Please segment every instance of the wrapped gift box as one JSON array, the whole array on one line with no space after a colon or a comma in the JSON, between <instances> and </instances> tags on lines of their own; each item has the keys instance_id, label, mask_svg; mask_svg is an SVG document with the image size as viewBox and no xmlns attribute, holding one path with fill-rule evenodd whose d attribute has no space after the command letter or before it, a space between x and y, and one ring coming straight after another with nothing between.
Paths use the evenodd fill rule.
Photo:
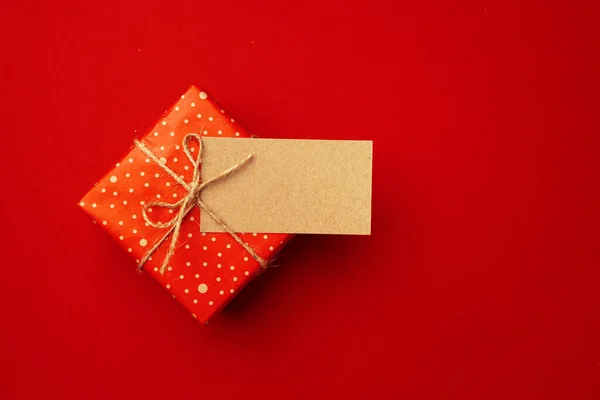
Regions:
<instances>
[{"instance_id":1,"label":"wrapped gift box","mask_svg":"<svg viewBox=\"0 0 600 400\"><path fill-rule=\"evenodd\" d=\"M166 223L176 217L178 209L151 205L159 202L175 203L187 195L187 190L138 147L133 147L82 199L79 206L123 248L139 264L146 255L147 260L142 268L162 285L199 321L204 322L221 309L252 279L265 269L230 233L200 233L200 213L198 207L193 207L183 220L174 252L167 265L162 268L170 243L170 238L161 242L167 232L147 222ZM194 165L184 150L184 138L191 133L204 137L252 137L204 91L192 86L140 140L140 144L147 149L185 182L192 181ZM274 257L292 236L288 234L254 233L240 233L236 235L261 258L267 262ZM200 142L188 141L188 150L192 157L198 157ZM148 251L160 242L159 247L147 258Z\"/></svg>"}]
</instances>

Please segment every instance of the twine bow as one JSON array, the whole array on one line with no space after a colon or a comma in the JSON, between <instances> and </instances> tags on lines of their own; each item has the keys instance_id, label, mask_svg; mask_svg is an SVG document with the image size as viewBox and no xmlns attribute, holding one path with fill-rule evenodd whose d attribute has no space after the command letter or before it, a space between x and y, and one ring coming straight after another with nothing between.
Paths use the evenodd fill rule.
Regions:
<instances>
[{"instance_id":1,"label":"twine bow","mask_svg":"<svg viewBox=\"0 0 600 400\"><path fill-rule=\"evenodd\" d=\"M136 147L140 150L157 164L180 185L187 190L188 194L183 198L175 203L161 202L151 202L143 206L142 211L144 220L151 226L158 229L168 229L167 233L145 254L138 265L138 270L141 270L143 266L159 247L172 235L171 242L160 269L161 276L168 266L169 262L175 251L183 221L190 211L197 206L207 214L238 242L264 268L268 265L264 260L213 212L200 200L201 191L212 184L228 177L236 172L251 160L252 154L248 155L245 159L205 182L201 182L200 170L202 149L202 141L200 136L192 133L185 136L182 143L183 150L193 166L193 177L191 182L186 182L166 165L143 144L137 140L134 141ZM152 207L161 207L173 210L178 209L177 215L166 223L152 221L147 214L147 209ZM190 151L189 142L193 138L199 142L198 156L194 159Z\"/></svg>"}]
</instances>

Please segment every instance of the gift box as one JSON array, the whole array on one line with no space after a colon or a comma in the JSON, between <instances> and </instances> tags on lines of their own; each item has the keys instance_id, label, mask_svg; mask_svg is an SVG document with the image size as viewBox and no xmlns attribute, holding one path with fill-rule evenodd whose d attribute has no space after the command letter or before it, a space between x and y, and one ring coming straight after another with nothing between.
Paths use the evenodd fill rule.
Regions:
<instances>
[{"instance_id":1,"label":"gift box","mask_svg":"<svg viewBox=\"0 0 600 400\"><path fill-rule=\"evenodd\" d=\"M214 99L201 89L192 86L130 150L82 199L79 206L127 252L143 270L155 279L197 319L204 323L227 304L248 282L264 270L270 261L293 236L288 234L256 233L201 233L200 228L200 215L201 195L194 198L191 194L201 183L198 178L201 165L201 138L206 136L221 137L251 137L244 128L226 113ZM245 161L241 162L216 180L225 179L238 168L242 168Z\"/></svg>"}]
</instances>

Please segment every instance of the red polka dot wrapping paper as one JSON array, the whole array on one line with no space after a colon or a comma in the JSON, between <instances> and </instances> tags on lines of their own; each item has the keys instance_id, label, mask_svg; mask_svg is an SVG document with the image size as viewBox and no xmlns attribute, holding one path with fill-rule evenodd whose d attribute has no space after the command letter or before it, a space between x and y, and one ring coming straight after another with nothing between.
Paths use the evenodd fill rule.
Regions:
<instances>
[{"instance_id":1,"label":"red polka dot wrapping paper","mask_svg":"<svg viewBox=\"0 0 600 400\"><path fill-rule=\"evenodd\" d=\"M247 283L262 271L261 265L228 233L200 233L200 212L195 206L182 223L179 239L174 253L163 275L159 272L171 240L165 241L152 255L143 268L178 300L200 322L206 322L226 305ZM174 203L187 195L187 191L159 166L133 145L130 150L82 199L79 206L127 252L138 264L144 255L168 232L149 225L143 218L142 209L146 204L148 217L153 221L167 222L176 216L177 210L153 209L147 204L158 201ZM192 86L139 141L184 180L190 183L193 173L193 165L183 150L183 139L189 132L203 136L226 137L251 137L216 101L203 90ZM238 233L239 237L245 242L264 260L272 259L293 236L289 234L251 233ZM190 151L194 157L198 157L199 145L190 144Z\"/></svg>"}]
</instances>

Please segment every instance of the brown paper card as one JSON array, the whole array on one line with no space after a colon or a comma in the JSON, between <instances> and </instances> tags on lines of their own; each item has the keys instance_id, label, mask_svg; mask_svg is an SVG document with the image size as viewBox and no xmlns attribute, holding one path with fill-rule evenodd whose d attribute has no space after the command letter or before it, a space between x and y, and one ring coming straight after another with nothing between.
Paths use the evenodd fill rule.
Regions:
<instances>
[{"instance_id":1,"label":"brown paper card","mask_svg":"<svg viewBox=\"0 0 600 400\"><path fill-rule=\"evenodd\" d=\"M249 154L254 155L250 162L232 175L204 189L201 194L203 202L236 232L339 234L370 234L372 171L372 141L366 141L222 138L202 138L203 146L201 175L204 182L241 161ZM223 232L222 228L208 214L201 213L201 232Z\"/></svg>"}]
</instances>

